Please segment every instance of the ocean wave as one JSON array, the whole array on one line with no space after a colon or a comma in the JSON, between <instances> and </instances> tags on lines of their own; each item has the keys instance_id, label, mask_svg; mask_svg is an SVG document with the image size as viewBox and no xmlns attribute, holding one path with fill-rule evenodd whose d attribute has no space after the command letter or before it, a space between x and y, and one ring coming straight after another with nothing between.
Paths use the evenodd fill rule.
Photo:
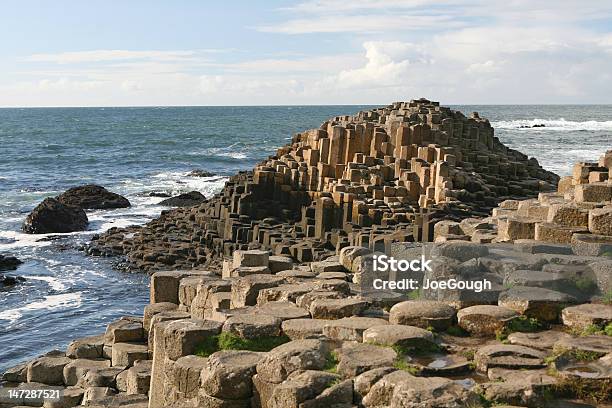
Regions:
<instances>
[{"instance_id":1,"label":"ocean wave","mask_svg":"<svg viewBox=\"0 0 612 408\"><path fill-rule=\"evenodd\" d=\"M48 246L52 244L52 242L48 240L40 240L42 238L53 235L59 235L57 234L28 234L15 231L0 231L0 238L6 239L7 243L0 244L0 249L6 250L10 249L14 249L24 247L39 247Z\"/></svg>"},{"instance_id":2,"label":"ocean wave","mask_svg":"<svg viewBox=\"0 0 612 408\"><path fill-rule=\"evenodd\" d=\"M492 126L497 129L518 129L527 131L531 130L546 131L605 131L609 130L612 131L612 121L596 121L592 120L586 121L573 121L560 118L555 120L534 118L536 119L529 119L505 121L499 121L491 122ZM537 125L545 125L543 126L535 126Z\"/></svg>"},{"instance_id":3,"label":"ocean wave","mask_svg":"<svg viewBox=\"0 0 612 408\"><path fill-rule=\"evenodd\" d=\"M77 307L81 306L81 292L77 292L73 293L45 296L43 300L30 303L22 307L7 310L0 312L0 320L8 320L10 325L22 317L24 312L39 310L48 310L60 308Z\"/></svg>"},{"instance_id":4,"label":"ocean wave","mask_svg":"<svg viewBox=\"0 0 612 408\"><path fill-rule=\"evenodd\" d=\"M195 150L191 153L196 156L221 157L234 159L239 160L243 160L248 158L246 147L243 142L236 142L228 146L222 147L209 147Z\"/></svg>"},{"instance_id":5,"label":"ocean wave","mask_svg":"<svg viewBox=\"0 0 612 408\"><path fill-rule=\"evenodd\" d=\"M210 197L220 191L225 183L229 178L225 176L197 177L188 175L188 173L180 172L162 172L151 176L156 180L147 186L151 189L165 190L174 195L189 191L199 191L207 197ZM150 198L158 203L165 198Z\"/></svg>"},{"instance_id":6,"label":"ocean wave","mask_svg":"<svg viewBox=\"0 0 612 408\"><path fill-rule=\"evenodd\" d=\"M44 281L48 283L52 290L61 291L65 290L66 288L67 287L56 278L48 276L28 276L29 281L30 280L37 280Z\"/></svg>"}]
</instances>

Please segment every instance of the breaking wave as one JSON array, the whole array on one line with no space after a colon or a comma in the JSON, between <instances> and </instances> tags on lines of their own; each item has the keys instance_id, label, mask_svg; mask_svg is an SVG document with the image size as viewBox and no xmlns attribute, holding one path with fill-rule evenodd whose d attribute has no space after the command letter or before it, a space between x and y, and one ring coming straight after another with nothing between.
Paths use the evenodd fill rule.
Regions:
<instances>
[{"instance_id":1,"label":"breaking wave","mask_svg":"<svg viewBox=\"0 0 612 408\"><path fill-rule=\"evenodd\" d=\"M504 121L491 122L492 126L497 129L516 129L528 131L533 130L562 131L604 131L608 130L612 131L612 121L596 121L592 120L584 121L573 121L560 118L555 120L547 119L531 119Z\"/></svg>"}]
</instances>

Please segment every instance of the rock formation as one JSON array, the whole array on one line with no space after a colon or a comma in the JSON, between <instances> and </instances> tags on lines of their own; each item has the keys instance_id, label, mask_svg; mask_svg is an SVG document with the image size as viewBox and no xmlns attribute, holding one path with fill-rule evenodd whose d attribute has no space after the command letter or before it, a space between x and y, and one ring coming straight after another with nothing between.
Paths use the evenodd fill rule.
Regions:
<instances>
[{"instance_id":1,"label":"rock formation","mask_svg":"<svg viewBox=\"0 0 612 408\"><path fill-rule=\"evenodd\" d=\"M54 198L49 197L44 200L28 215L22 227L23 231L27 233L37 234L52 233L63 233L86 230L88 224L88 219L84 210L79 207L64 204Z\"/></svg>"},{"instance_id":2,"label":"rock formation","mask_svg":"<svg viewBox=\"0 0 612 408\"><path fill-rule=\"evenodd\" d=\"M612 260L606 258L610 223L606 218L610 206L609 153L597 165L579 164L572 179L559 180L560 193L545 192L557 177L539 168L536 163L500 145L487 122L476 115L469 119L424 100L328 121L321 129L297 135L292 143L250 172L233 176L220 194L200 205L167 211L144 227L111 230L93 242L90 251L99 254L124 254L134 267L150 270L170 268L151 275L150 302L141 316L127 316L109 324L102 334L74 340L65 351L54 351L8 370L1 379L16 389L59 387L64 390L63 406L158 408L200 407L281 408L353 407L430 408L509 406L536 407L575 405L594 407L611 402L612 388L612 296L610 282ZM396 280L396 274L371 269L378 250L403 260L416 259L426 253L433 260L432 269L415 276L421 285L429 280L489 281L492 288L480 293L468 290L372 290L373 278ZM540 223L549 230L578 227L570 233L542 233ZM504 226L524 217L536 219L514 227ZM486 210L501 201L488 218Z\"/></svg>"},{"instance_id":3,"label":"rock formation","mask_svg":"<svg viewBox=\"0 0 612 408\"><path fill-rule=\"evenodd\" d=\"M12 270L17 268L22 262L17 258L13 256L0 254L0 271L7 270Z\"/></svg>"},{"instance_id":4,"label":"rock formation","mask_svg":"<svg viewBox=\"0 0 612 408\"><path fill-rule=\"evenodd\" d=\"M63 233L86 230L89 221L84 209L109 209L130 207L130 203L125 197L107 190L103 187L91 184L72 188L54 198L47 198L34 209L27 217L22 227L23 232L36 234L47 233Z\"/></svg>"},{"instance_id":5,"label":"rock formation","mask_svg":"<svg viewBox=\"0 0 612 408\"><path fill-rule=\"evenodd\" d=\"M79 207L83 209L104 209L123 208L130 207L130 202L124 197L118 194L109 191L101 186L91 184L72 188L57 196L57 200L63 204L73 206Z\"/></svg>"},{"instance_id":6,"label":"rock formation","mask_svg":"<svg viewBox=\"0 0 612 408\"><path fill-rule=\"evenodd\" d=\"M310 407L483 407L508 405L526 407L564 406L564 398L582 398L580 406L595 407L610 401L612 386L612 305L601 302L599 289L596 285L590 303L579 304L569 278L557 272L565 270L576 273L598 259L573 254L570 246L539 245L483 244L456 240L431 244L446 266L445 273L457 276L467 272L491 278L497 286L485 296L469 297L458 291L446 291L434 297L424 293L409 300L389 290L366 294L356 282L363 273L362 260L373 252L363 247L345 247L338 254L319 261L298 263L292 258L258 250L235 251L222 270L189 270L156 272L151 277L150 302L141 317L127 316L108 325L104 334L74 340L64 352L52 352L7 370L2 377L6 385L18 389L59 387L65 391L65 406L156 408L167 407L205 407L299 408ZM395 249L408 257L421 243L399 243Z\"/></svg>"},{"instance_id":7,"label":"rock formation","mask_svg":"<svg viewBox=\"0 0 612 408\"><path fill-rule=\"evenodd\" d=\"M612 256L612 171L612 151L608 151L598 162L586 163L577 163L573 168L573 175L561 178L556 192L542 193L536 198L525 200L506 200L493 210L491 216L483 219L464 220L460 223L449 221L438 223L435 233L435 239L442 242L450 239L471 240L477 242L526 242L560 244L571 244L573 250L577 255L590 256Z\"/></svg>"},{"instance_id":8,"label":"rock formation","mask_svg":"<svg viewBox=\"0 0 612 408\"><path fill-rule=\"evenodd\" d=\"M163 200L159 204L164 206L179 207L188 207L197 205L202 203L206 201L206 197L201 193L197 191L190 191L192 192L185 193Z\"/></svg>"},{"instance_id":9,"label":"rock formation","mask_svg":"<svg viewBox=\"0 0 612 408\"><path fill-rule=\"evenodd\" d=\"M486 216L492 207L502 200L535 197L539 192L550 191L558 180L557 176L541 168L536 160L506 147L496 138L489 122L474 112L470 117L421 98L407 103L401 102L353 116L336 117L322 124L320 128L296 134L291 144L280 148L276 155L261 163L251 172L240 173L229 180L222 192L198 207L167 212L144 228L111 229L91 244L92 254L126 255L130 268L149 270L192 267L206 264L235 250L259 247L270 248L275 255L290 255L301 261L315 260L348 244L380 249L392 242L432 240L435 221L442 219L460 220L472 216Z\"/></svg>"}]
</instances>

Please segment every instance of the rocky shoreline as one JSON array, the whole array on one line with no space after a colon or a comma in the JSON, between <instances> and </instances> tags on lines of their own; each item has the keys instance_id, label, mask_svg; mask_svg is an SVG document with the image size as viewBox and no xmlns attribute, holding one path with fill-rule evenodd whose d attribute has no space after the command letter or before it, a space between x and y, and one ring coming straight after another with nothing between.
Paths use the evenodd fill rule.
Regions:
<instances>
[{"instance_id":1,"label":"rocky shoreline","mask_svg":"<svg viewBox=\"0 0 612 408\"><path fill-rule=\"evenodd\" d=\"M104 334L73 341L65 351L54 351L9 370L2 376L5 389L62 389L63 401L0 400L0 407L27 406L64 407L83 405L94 407L252 407L256 408L377 407L605 406L612 403L612 181L612 151L595 163L578 163L572 177L560 178L542 169L537 162L499 143L488 121L473 113L470 118L424 99L330 120L317 129L297 134L290 143L250 172L234 175L219 194L199 205L164 211L159 218L144 226L110 230L93 240L88 250L93 255L124 256L129 269L151 272L150 303L141 316L127 316L108 325ZM478 295L469 290L411 291L372 290L374 280L394 277L372 268L374 257L384 254L401 259L432 258L434 267L419 276L419 280L491 281L492 289Z\"/></svg>"}]
</instances>

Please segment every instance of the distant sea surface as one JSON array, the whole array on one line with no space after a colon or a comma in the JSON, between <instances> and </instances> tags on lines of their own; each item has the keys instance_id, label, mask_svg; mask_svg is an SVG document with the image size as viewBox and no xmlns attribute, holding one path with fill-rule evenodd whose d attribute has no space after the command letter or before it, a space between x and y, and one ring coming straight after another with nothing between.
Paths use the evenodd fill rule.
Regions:
<instances>
[{"instance_id":1,"label":"distant sea surface","mask_svg":"<svg viewBox=\"0 0 612 408\"><path fill-rule=\"evenodd\" d=\"M112 259L88 257L74 248L110 227L144 223L157 216L163 208L157 204L161 199L148 195L153 192L177 193L198 190L209 196L220 190L228 176L240 170L248 170L289 141L293 133L318 126L329 117L355 113L371 106L278 106L268 107L52 108L0 109L0 254L13 254L25 262L14 273L28 279L21 285L0 291L0 371L54 348L65 348L71 339L103 332L107 323L123 315L140 314L148 299L148 277L144 274L128 274L114 270ZM537 159L547 169L562 175L570 174L573 162L594 160L612 146L612 106L452 106L467 114L475 110L490 120L502 142ZM127 197L133 205L127 209L89 212L90 226L87 232L47 236L21 234L20 227L27 214L45 197L54 196L71 187L94 182ZM216 173L215 177L193 177L186 175L195 168ZM536 124L544 127L524 128Z\"/></svg>"}]
</instances>

